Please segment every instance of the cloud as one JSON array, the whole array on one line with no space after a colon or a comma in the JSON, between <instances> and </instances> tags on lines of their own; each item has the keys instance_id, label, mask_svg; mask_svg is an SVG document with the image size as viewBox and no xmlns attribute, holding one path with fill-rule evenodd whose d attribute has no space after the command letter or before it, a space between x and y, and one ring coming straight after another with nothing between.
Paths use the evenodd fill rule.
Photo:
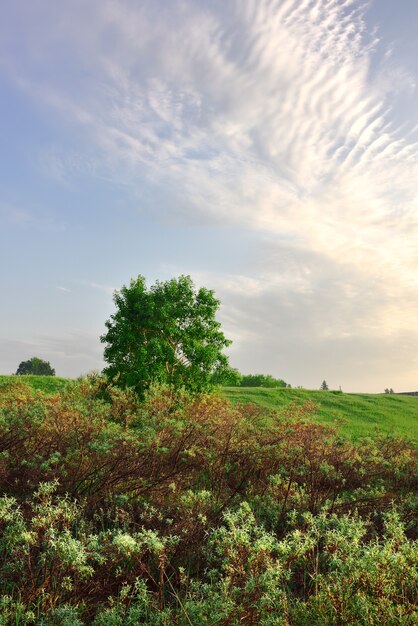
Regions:
<instances>
[{"instance_id":1,"label":"cloud","mask_svg":"<svg viewBox=\"0 0 418 626\"><path fill-rule=\"evenodd\" d=\"M9 204L0 203L0 218L3 223L9 224L15 226L25 226L33 220L33 216L25 209Z\"/></svg>"},{"instance_id":2,"label":"cloud","mask_svg":"<svg viewBox=\"0 0 418 626\"><path fill-rule=\"evenodd\" d=\"M46 210L34 204L29 207L22 207L12 203L6 203L0 202L0 220L3 227L7 226L14 229L31 229L37 231L63 231L66 227L66 223L52 212Z\"/></svg>"},{"instance_id":3,"label":"cloud","mask_svg":"<svg viewBox=\"0 0 418 626\"><path fill-rule=\"evenodd\" d=\"M3 374L10 374L15 373L21 361L27 360L33 356L38 354L39 346L36 341L24 341L12 340L5 338L0 338L0 372Z\"/></svg>"},{"instance_id":4,"label":"cloud","mask_svg":"<svg viewBox=\"0 0 418 626\"><path fill-rule=\"evenodd\" d=\"M196 283L214 289L222 304L218 315L227 336L234 341L229 351L232 364L245 372L259 371L280 376L292 384L317 388L324 378L336 389L341 385L347 391L380 391L388 384L399 391L415 388L418 375L418 333L415 329L416 307L416 293L405 290L397 283L382 280L371 283L368 272L355 271L349 259L331 264L327 255L296 247L291 242L278 242L274 236L266 236L251 260L252 270L248 275L202 272L193 272ZM174 274L184 273L185 267L172 268ZM393 382L383 385L389 376Z\"/></svg>"},{"instance_id":5,"label":"cloud","mask_svg":"<svg viewBox=\"0 0 418 626\"><path fill-rule=\"evenodd\" d=\"M36 46L39 57L49 66L57 56L51 53L60 40L65 53L74 55L74 63L95 75L90 87L80 78L80 90L59 80L48 81L45 75L35 86L27 75L19 80L30 93L67 118L93 141L95 156L101 167L130 183L134 191L138 172L152 184L169 188L173 199L167 210L178 211L181 205L188 216L237 223L245 222L249 227L293 233L335 257L335 248L350 245L353 229L369 227L381 240L386 235L383 223L395 205L415 223L416 197L413 175L417 173L417 145L391 127L389 94L393 95L394 83L382 83L385 65L373 84L368 76L376 38L368 34L359 2L318 0L303 2L266 0L259 2L235 1L227 10L216 1L210 9L198 3L172 2L167 9L147 2L139 8L132 3L108 1L82 9L82 4L61 8L56 31ZM83 11L95 15L95 28L84 29ZM53 161L64 167L57 154ZM74 167L72 156L67 168ZM391 223L392 235L398 234Z\"/></svg>"},{"instance_id":6,"label":"cloud","mask_svg":"<svg viewBox=\"0 0 418 626\"><path fill-rule=\"evenodd\" d=\"M74 331L60 334L40 335L32 340L11 340L0 337L0 372L6 374L14 373L22 360L27 360L33 356L37 356L50 362L52 367L56 370L56 375L66 377L76 377L83 373L103 368L102 353L102 348L97 336L80 331Z\"/></svg>"},{"instance_id":7,"label":"cloud","mask_svg":"<svg viewBox=\"0 0 418 626\"><path fill-rule=\"evenodd\" d=\"M107 177L126 186L134 197L142 198L145 185L164 202L144 203L161 220L251 231L260 251L257 271L221 277L208 276L217 283L228 307L228 322L234 335L255 345L271 341L275 327L286 329L286 340L277 341L277 351L289 356L292 342L314 355L330 353L331 337L350 352L349 341L360 350L371 350L370 363L381 353L379 342L386 342L388 358L413 326L417 311L418 151L416 128L394 122L398 97L415 91L416 78L396 65L392 45L376 64L377 49L385 46L366 24L364 3L352 0L234 0L229 3L189 1L157 2L103 1L60 4L59 9L42 0L34 0L29 11L22 0L9 10L26 45L12 56L13 45L6 36L3 70L14 75L21 88L71 127L78 149L68 154L52 147L49 157L55 179L77 179L84 166L91 176ZM93 283L89 286L111 293L114 289ZM34 21L43 35L34 36Z\"/></svg>"},{"instance_id":8,"label":"cloud","mask_svg":"<svg viewBox=\"0 0 418 626\"><path fill-rule=\"evenodd\" d=\"M98 290L99 291L104 293L108 295L113 295L115 288L108 285L106 285L92 281L79 281L80 284L90 289Z\"/></svg>"},{"instance_id":9,"label":"cloud","mask_svg":"<svg viewBox=\"0 0 418 626\"><path fill-rule=\"evenodd\" d=\"M72 290L68 288L61 286L56 286L56 290L57 289L64 292L68 293L72 293Z\"/></svg>"}]
</instances>

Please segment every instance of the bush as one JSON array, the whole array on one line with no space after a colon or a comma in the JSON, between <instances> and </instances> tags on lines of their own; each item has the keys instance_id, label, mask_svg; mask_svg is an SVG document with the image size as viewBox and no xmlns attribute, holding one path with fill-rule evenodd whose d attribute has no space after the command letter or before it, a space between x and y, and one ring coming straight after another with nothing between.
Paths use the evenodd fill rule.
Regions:
<instances>
[{"instance_id":1,"label":"bush","mask_svg":"<svg viewBox=\"0 0 418 626\"><path fill-rule=\"evenodd\" d=\"M249 374L247 375L242 375L241 381L239 382L239 386L244 387L257 387L278 388L282 388L291 387L285 381L281 379L277 379L270 375L258 374Z\"/></svg>"},{"instance_id":2,"label":"bush","mask_svg":"<svg viewBox=\"0 0 418 626\"><path fill-rule=\"evenodd\" d=\"M55 396L33 391L19 380L0 390L0 585L1 623L32 624L234 624L414 624L416 617L416 478L416 449L401 439L380 437L353 444L341 438L337 430L314 422L316 404L293 405L282 415L271 414L250 404L234 407L216 395L193 395L165 386L151 386L142 402L134 392L115 388L101 378L93 376L69 385Z\"/></svg>"}]
</instances>

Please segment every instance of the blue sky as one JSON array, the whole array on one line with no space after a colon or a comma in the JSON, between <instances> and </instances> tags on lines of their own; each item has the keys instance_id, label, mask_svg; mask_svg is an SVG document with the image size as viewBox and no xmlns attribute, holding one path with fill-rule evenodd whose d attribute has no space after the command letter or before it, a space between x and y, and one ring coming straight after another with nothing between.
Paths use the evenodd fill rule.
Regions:
<instances>
[{"instance_id":1,"label":"blue sky","mask_svg":"<svg viewBox=\"0 0 418 626\"><path fill-rule=\"evenodd\" d=\"M338 0L178 0L164 1L99 0L62 2L14 0L3 7L0 28L0 248L2 305L0 311L0 373L13 373L21 361L35 355L49 360L60 376L75 376L103 366L100 333L113 310L112 292L142 273L150 283L189 273L197 284L213 288L222 301L219 317L233 344L229 351L231 364L244 372L268 372L296 385L317 388L325 377L330 387L375 392L391 386L397 391L418 389L418 278L418 90L418 4L413 0L363 2Z\"/></svg>"}]
</instances>

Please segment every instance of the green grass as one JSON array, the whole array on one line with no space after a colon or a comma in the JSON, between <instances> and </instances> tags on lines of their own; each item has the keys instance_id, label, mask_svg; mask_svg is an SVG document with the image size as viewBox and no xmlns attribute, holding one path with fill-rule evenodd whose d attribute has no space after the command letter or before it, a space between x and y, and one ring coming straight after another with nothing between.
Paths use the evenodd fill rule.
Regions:
<instances>
[{"instance_id":1,"label":"green grass","mask_svg":"<svg viewBox=\"0 0 418 626\"><path fill-rule=\"evenodd\" d=\"M301 404L309 400L321 404L315 416L321 423L332 424L339 424L342 433L355 439L381 432L400 435L409 439L418 445L418 397L383 394L353 394L328 391L319 391L296 389L238 388L222 388L222 394L234 404L252 402L256 404L279 412L293 402Z\"/></svg>"},{"instance_id":2,"label":"green grass","mask_svg":"<svg viewBox=\"0 0 418 626\"><path fill-rule=\"evenodd\" d=\"M62 378L51 376L25 375L21 376L11 375L0 375L0 389L17 380L27 383L35 389L48 393L56 393L65 387L70 381L70 379Z\"/></svg>"},{"instance_id":3,"label":"green grass","mask_svg":"<svg viewBox=\"0 0 418 626\"><path fill-rule=\"evenodd\" d=\"M283 389L226 387L222 389L221 394L235 404L252 402L263 407L280 412L293 401L299 404L312 400L320 405L315 417L318 421L328 424L339 424L342 434L356 439L360 437L372 435L378 432L401 435L418 444L418 397L386 394L352 394L339 392L297 389ZM49 393L55 393L62 389L69 383L70 379L47 376L0 376L0 388L17 379L27 382L34 388Z\"/></svg>"}]
</instances>

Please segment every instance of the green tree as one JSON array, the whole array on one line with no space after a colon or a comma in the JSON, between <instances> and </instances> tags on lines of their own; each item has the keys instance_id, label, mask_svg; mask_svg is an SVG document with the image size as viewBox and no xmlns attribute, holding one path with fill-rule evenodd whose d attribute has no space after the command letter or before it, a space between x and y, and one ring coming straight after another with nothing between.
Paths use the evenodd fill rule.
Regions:
<instances>
[{"instance_id":1,"label":"green tree","mask_svg":"<svg viewBox=\"0 0 418 626\"><path fill-rule=\"evenodd\" d=\"M41 359L37 357L33 357L26 361L22 361L18 367L16 374L19 375L24 375L28 374L37 375L42 375L55 376L55 370L51 367L50 363Z\"/></svg>"},{"instance_id":2,"label":"green tree","mask_svg":"<svg viewBox=\"0 0 418 626\"><path fill-rule=\"evenodd\" d=\"M215 372L212 377L212 382L216 385L235 387L239 387L243 378L241 373L235 368L228 366L219 371Z\"/></svg>"},{"instance_id":3,"label":"green tree","mask_svg":"<svg viewBox=\"0 0 418 626\"><path fill-rule=\"evenodd\" d=\"M275 378L269 374L250 374L246 375L243 375L239 386L246 387L256 387L279 388L285 388L289 386L284 380Z\"/></svg>"},{"instance_id":4,"label":"green tree","mask_svg":"<svg viewBox=\"0 0 418 626\"><path fill-rule=\"evenodd\" d=\"M182 386L191 391L201 391L209 388L214 374L220 376L228 366L228 359L221 351L231 343L224 335L215 316L220 303L212 291L204 288L196 289L189 275L162 282L158 281L148 289L144 277L140 275L114 294L115 312L106 323L107 332L100 339L105 344L104 358L107 363L104 373L122 387L133 387L140 395L153 382L167 383L177 386Z\"/></svg>"},{"instance_id":5,"label":"green tree","mask_svg":"<svg viewBox=\"0 0 418 626\"><path fill-rule=\"evenodd\" d=\"M329 389L328 385L326 381L327 380L323 380L323 381L320 388L321 390L328 391Z\"/></svg>"}]
</instances>

